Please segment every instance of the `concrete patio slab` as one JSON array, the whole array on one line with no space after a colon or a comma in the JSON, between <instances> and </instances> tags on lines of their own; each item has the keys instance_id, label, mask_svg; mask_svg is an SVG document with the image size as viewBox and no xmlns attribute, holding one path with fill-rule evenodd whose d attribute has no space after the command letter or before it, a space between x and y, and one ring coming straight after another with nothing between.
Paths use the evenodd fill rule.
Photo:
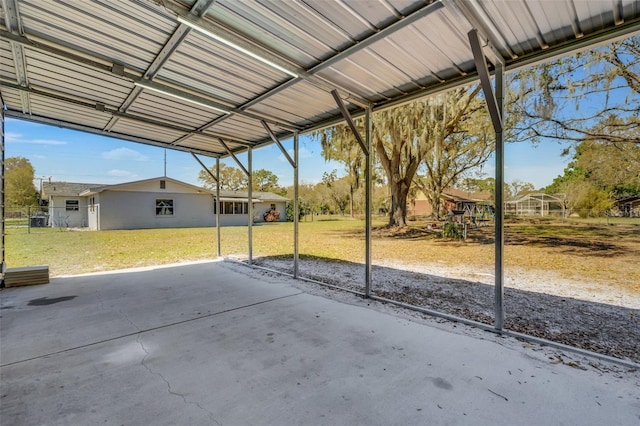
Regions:
<instances>
[{"instance_id":1,"label":"concrete patio slab","mask_svg":"<svg viewBox=\"0 0 640 426\"><path fill-rule=\"evenodd\" d=\"M509 339L447 323L426 324L375 310L359 299L351 304L336 300L309 293L301 282L222 261L103 274L56 278L47 286L5 289L0 294L2 306L0 327L0 420L3 425L80 425L95 424L118 425L348 425L487 424L530 425L637 425L640 421L640 379L637 371L616 367L582 369L551 361L544 350Z\"/></svg>"}]
</instances>

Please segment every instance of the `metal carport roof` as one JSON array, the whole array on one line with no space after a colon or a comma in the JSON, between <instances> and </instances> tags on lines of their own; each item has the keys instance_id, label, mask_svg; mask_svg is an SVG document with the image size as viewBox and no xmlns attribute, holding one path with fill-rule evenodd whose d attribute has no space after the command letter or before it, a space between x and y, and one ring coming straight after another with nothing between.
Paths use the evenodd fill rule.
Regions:
<instances>
[{"instance_id":1,"label":"metal carport roof","mask_svg":"<svg viewBox=\"0 0 640 426\"><path fill-rule=\"evenodd\" d=\"M336 89L353 114L365 107L380 109L475 80L478 76L467 33L477 28L488 57L495 55L507 70L610 39L630 35L640 30L640 0L477 1L369 0L256 0L139 0L127 1L97 0L2 0L0 31L0 93L7 117L25 119L174 149L215 156L238 151L272 142L263 120L279 139L343 120L331 92Z\"/></svg>"}]
</instances>

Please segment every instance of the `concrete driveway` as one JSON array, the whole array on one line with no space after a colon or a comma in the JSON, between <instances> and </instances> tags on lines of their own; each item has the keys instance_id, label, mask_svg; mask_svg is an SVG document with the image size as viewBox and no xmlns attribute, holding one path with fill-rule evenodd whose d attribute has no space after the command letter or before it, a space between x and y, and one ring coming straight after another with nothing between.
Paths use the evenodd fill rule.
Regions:
<instances>
[{"instance_id":1,"label":"concrete driveway","mask_svg":"<svg viewBox=\"0 0 640 426\"><path fill-rule=\"evenodd\" d=\"M322 297L308 284L226 262L211 262L186 265L53 279L49 285L1 290L0 357L0 424L5 425L491 425L640 425L640 373L582 358L576 363L560 362L545 349L449 323L414 321L384 312L385 306L328 290L334 298Z\"/></svg>"}]
</instances>

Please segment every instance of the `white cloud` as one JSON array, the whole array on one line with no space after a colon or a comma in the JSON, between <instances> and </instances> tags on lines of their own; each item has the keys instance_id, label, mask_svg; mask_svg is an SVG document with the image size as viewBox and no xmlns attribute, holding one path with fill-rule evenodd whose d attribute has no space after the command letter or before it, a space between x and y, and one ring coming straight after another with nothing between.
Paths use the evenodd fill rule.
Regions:
<instances>
[{"instance_id":1,"label":"white cloud","mask_svg":"<svg viewBox=\"0 0 640 426\"><path fill-rule=\"evenodd\" d=\"M68 143L65 141L54 140L46 139L32 139L34 140L29 140L22 142L25 143L35 144L46 145L65 145Z\"/></svg>"},{"instance_id":2,"label":"white cloud","mask_svg":"<svg viewBox=\"0 0 640 426\"><path fill-rule=\"evenodd\" d=\"M22 134L17 133L13 132L7 132L5 136L6 143L34 144L41 145L64 145L68 143L66 141L47 139L25 139Z\"/></svg>"},{"instance_id":3,"label":"white cloud","mask_svg":"<svg viewBox=\"0 0 640 426\"><path fill-rule=\"evenodd\" d=\"M122 178L120 177L125 177L131 179L136 178L139 176L134 173L126 170L116 169L112 169L107 172L108 177L109 176L116 177Z\"/></svg>"},{"instance_id":4,"label":"white cloud","mask_svg":"<svg viewBox=\"0 0 640 426\"><path fill-rule=\"evenodd\" d=\"M121 147L110 151L102 152L102 159L113 160L123 160L144 161L148 161L149 158L137 151L127 148Z\"/></svg>"},{"instance_id":5,"label":"white cloud","mask_svg":"<svg viewBox=\"0 0 640 426\"><path fill-rule=\"evenodd\" d=\"M5 134L5 138L6 142L19 142L22 138L22 134L17 133L13 132L6 132Z\"/></svg>"}]
</instances>

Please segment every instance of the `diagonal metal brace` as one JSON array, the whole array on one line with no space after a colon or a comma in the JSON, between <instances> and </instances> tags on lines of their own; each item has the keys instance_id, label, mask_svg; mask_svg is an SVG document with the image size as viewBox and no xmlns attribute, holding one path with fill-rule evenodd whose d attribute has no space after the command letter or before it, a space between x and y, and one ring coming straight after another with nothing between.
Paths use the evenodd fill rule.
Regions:
<instances>
[{"instance_id":1,"label":"diagonal metal brace","mask_svg":"<svg viewBox=\"0 0 640 426\"><path fill-rule=\"evenodd\" d=\"M237 157L230 149L227 144L222 140L224 139L218 138L219 142L220 142L227 152L234 160L241 169L246 175L248 177L250 177L250 173L240 161Z\"/></svg>"},{"instance_id":2,"label":"diagonal metal brace","mask_svg":"<svg viewBox=\"0 0 640 426\"><path fill-rule=\"evenodd\" d=\"M502 116L499 109L494 91L492 87L489 72L478 34L477 30L475 29L468 32L468 36L476 67L485 98L488 110L496 133L502 132Z\"/></svg>"},{"instance_id":3,"label":"diagonal metal brace","mask_svg":"<svg viewBox=\"0 0 640 426\"><path fill-rule=\"evenodd\" d=\"M216 179L216 176L212 173L210 169L206 167L206 165L197 157L195 153L191 152L190 153L194 158L202 167L211 178L216 182L218 182L218 179Z\"/></svg>"},{"instance_id":4,"label":"diagonal metal brace","mask_svg":"<svg viewBox=\"0 0 640 426\"><path fill-rule=\"evenodd\" d=\"M264 120L260 120L263 126L269 135L270 137L279 148L280 149L282 153L289 162L293 168L296 168L296 164L295 162L290 156L283 146L274 133L268 125Z\"/></svg>"},{"instance_id":5,"label":"diagonal metal brace","mask_svg":"<svg viewBox=\"0 0 640 426\"><path fill-rule=\"evenodd\" d=\"M360 134L349 112L339 94L336 90L332 90L331 93L335 100L335 101L347 124L349 126L353 133L364 154L367 156L369 155L369 151L367 145Z\"/></svg>"}]
</instances>

